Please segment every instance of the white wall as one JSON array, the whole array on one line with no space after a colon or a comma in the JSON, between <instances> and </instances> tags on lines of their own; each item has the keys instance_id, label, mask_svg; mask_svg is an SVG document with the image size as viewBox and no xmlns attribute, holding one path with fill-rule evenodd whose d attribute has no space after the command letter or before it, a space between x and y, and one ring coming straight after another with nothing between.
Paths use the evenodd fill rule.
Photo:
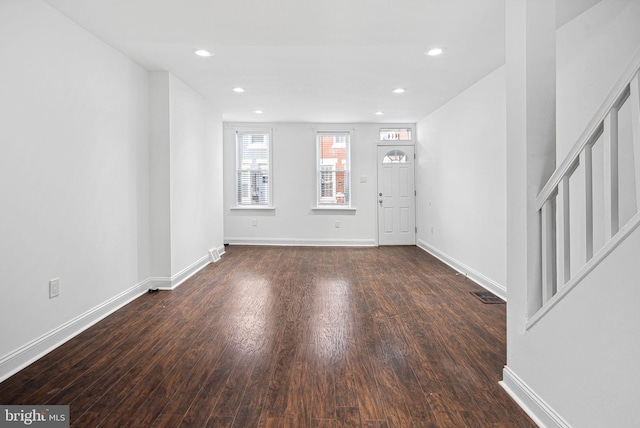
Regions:
<instances>
[{"instance_id":1,"label":"white wall","mask_svg":"<svg viewBox=\"0 0 640 428\"><path fill-rule=\"evenodd\" d=\"M174 76L170 75L170 174L171 272L174 276L206 256L209 249L223 247L223 210L222 127L221 114L206 100Z\"/></svg>"},{"instance_id":2,"label":"white wall","mask_svg":"<svg viewBox=\"0 0 640 428\"><path fill-rule=\"evenodd\" d=\"M501 67L416 124L418 136L416 182L419 191L417 201L418 245L440 257L458 269L469 273L472 278L504 297L506 290L506 120L505 70Z\"/></svg>"},{"instance_id":3,"label":"white wall","mask_svg":"<svg viewBox=\"0 0 640 428\"><path fill-rule=\"evenodd\" d=\"M151 92L150 173L151 177L150 210L153 214L150 219L151 235L151 267L154 287L172 289L208 262L208 251L214 249L223 250L223 209L222 128L221 113L210 103L175 76L165 71L150 72Z\"/></svg>"},{"instance_id":4,"label":"white wall","mask_svg":"<svg viewBox=\"0 0 640 428\"><path fill-rule=\"evenodd\" d=\"M149 276L148 203L148 73L143 69L89 34L41 1L5 0L0 3L0 50L3 60L0 69L0 201L0 276L2 280L0 306L0 379L9 354L117 296L136 293L136 284ZM60 277L60 297L48 298L48 280Z\"/></svg>"},{"instance_id":5,"label":"white wall","mask_svg":"<svg viewBox=\"0 0 640 428\"><path fill-rule=\"evenodd\" d=\"M214 106L166 71L150 73L106 45L43 2L31 0L8 0L0 2L0 50L5 60L0 68L0 139L2 151L0 158L0 275L3 279L0 291L0 381L155 285L171 288L208 263L207 249L223 249L222 120ZM60 297L48 299L48 281L60 277Z\"/></svg>"},{"instance_id":6,"label":"white wall","mask_svg":"<svg viewBox=\"0 0 640 428\"><path fill-rule=\"evenodd\" d=\"M409 124L337 124L291 123L259 124L239 123L225 123L224 136L225 222L225 242L240 244L327 245L375 245L377 233L376 162L376 146L379 142L379 129L386 127L415 127ZM274 210L240 210L232 209L235 205L235 129L272 129L273 160L272 177ZM355 212L325 211L314 211L316 192L315 164L316 160L315 136L317 130L352 130L351 152L352 182L352 206ZM335 227L335 220L341 221L340 228ZM366 183L361 183L361 178L366 178ZM257 226L252 225L255 218Z\"/></svg>"},{"instance_id":7,"label":"white wall","mask_svg":"<svg viewBox=\"0 0 640 428\"><path fill-rule=\"evenodd\" d=\"M150 180L153 184L150 188L150 210L153 214L150 218L150 273L152 277L171 277L171 238L170 215L171 210L170 191L170 151L171 133L170 122L170 73L157 71L150 74Z\"/></svg>"},{"instance_id":8,"label":"white wall","mask_svg":"<svg viewBox=\"0 0 640 428\"><path fill-rule=\"evenodd\" d=\"M557 30L557 103L556 107L557 127L557 162L561 162L584 130L614 85L633 54L640 46L640 2L635 0L603 0Z\"/></svg>"}]
</instances>

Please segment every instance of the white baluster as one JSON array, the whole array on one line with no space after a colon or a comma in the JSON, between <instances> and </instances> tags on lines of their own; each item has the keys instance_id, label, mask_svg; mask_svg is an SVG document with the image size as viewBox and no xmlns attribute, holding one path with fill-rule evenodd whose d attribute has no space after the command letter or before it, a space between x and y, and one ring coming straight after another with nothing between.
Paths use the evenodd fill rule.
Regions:
<instances>
[{"instance_id":1,"label":"white baluster","mask_svg":"<svg viewBox=\"0 0 640 428\"><path fill-rule=\"evenodd\" d=\"M555 222L553 206L552 200L547 200L541 209L542 221L542 304L545 304L557 292L555 273L556 258L555 255L555 227L554 229Z\"/></svg>"},{"instance_id":2,"label":"white baluster","mask_svg":"<svg viewBox=\"0 0 640 428\"><path fill-rule=\"evenodd\" d=\"M561 180L558 186L557 206L558 216L558 274L559 276L557 289L560 289L565 283L569 281L571 273L570 264L570 211L569 188L569 180L570 176L566 175Z\"/></svg>"},{"instance_id":3,"label":"white baluster","mask_svg":"<svg viewBox=\"0 0 640 428\"><path fill-rule=\"evenodd\" d=\"M585 261L588 262L593 256L593 173L592 150L592 146L588 143L580 155L580 164L584 166L585 200L585 255L586 257Z\"/></svg>"},{"instance_id":4,"label":"white baluster","mask_svg":"<svg viewBox=\"0 0 640 428\"><path fill-rule=\"evenodd\" d=\"M603 121L604 127L603 135L604 139L604 200L605 242L609 240L618 232L619 228L618 179L618 110L614 106Z\"/></svg>"},{"instance_id":5,"label":"white baluster","mask_svg":"<svg viewBox=\"0 0 640 428\"><path fill-rule=\"evenodd\" d=\"M635 165L636 204L637 210L640 211L640 72L635 74L630 83L630 91L629 102L631 103L632 123L632 137Z\"/></svg>"}]
</instances>

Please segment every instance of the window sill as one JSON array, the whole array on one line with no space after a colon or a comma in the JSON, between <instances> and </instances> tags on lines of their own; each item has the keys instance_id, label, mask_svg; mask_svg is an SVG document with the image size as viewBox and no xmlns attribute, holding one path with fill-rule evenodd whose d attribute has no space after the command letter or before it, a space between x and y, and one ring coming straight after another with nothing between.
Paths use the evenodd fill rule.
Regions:
<instances>
[{"instance_id":1,"label":"window sill","mask_svg":"<svg viewBox=\"0 0 640 428\"><path fill-rule=\"evenodd\" d=\"M312 208L312 211L332 211L347 212L351 212L355 213L356 212L356 208L352 207L333 207L329 206L325 207L317 207L317 206Z\"/></svg>"},{"instance_id":2,"label":"window sill","mask_svg":"<svg viewBox=\"0 0 640 428\"><path fill-rule=\"evenodd\" d=\"M245 206L235 206L228 208L231 210L275 210L275 206L268 206L252 205L249 205Z\"/></svg>"}]
</instances>

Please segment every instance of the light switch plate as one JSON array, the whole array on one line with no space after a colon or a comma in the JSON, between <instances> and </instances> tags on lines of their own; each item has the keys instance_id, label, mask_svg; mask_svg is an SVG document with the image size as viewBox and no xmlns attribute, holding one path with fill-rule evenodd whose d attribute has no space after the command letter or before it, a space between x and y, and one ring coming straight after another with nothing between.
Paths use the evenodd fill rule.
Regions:
<instances>
[{"instance_id":1,"label":"light switch plate","mask_svg":"<svg viewBox=\"0 0 640 428\"><path fill-rule=\"evenodd\" d=\"M59 290L60 280L61 279L57 278L49 281L49 298L59 297Z\"/></svg>"}]
</instances>

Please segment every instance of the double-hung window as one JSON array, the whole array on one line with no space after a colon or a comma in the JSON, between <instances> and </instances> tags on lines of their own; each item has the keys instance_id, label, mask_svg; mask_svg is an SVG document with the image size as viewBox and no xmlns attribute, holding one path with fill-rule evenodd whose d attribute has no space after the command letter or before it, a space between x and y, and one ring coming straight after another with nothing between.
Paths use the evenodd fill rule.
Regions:
<instances>
[{"instance_id":1,"label":"double-hung window","mask_svg":"<svg viewBox=\"0 0 640 428\"><path fill-rule=\"evenodd\" d=\"M316 172L317 182L316 192L317 194L317 207L350 207L350 153L351 133L344 131L336 132L320 131L316 133L317 156Z\"/></svg>"},{"instance_id":2,"label":"double-hung window","mask_svg":"<svg viewBox=\"0 0 640 428\"><path fill-rule=\"evenodd\" d=\"M270 207L272 203L271 178L271 133L267 131L236 131L236 201L238 206L259 206Z\"/></svg>"}]
</instances>

